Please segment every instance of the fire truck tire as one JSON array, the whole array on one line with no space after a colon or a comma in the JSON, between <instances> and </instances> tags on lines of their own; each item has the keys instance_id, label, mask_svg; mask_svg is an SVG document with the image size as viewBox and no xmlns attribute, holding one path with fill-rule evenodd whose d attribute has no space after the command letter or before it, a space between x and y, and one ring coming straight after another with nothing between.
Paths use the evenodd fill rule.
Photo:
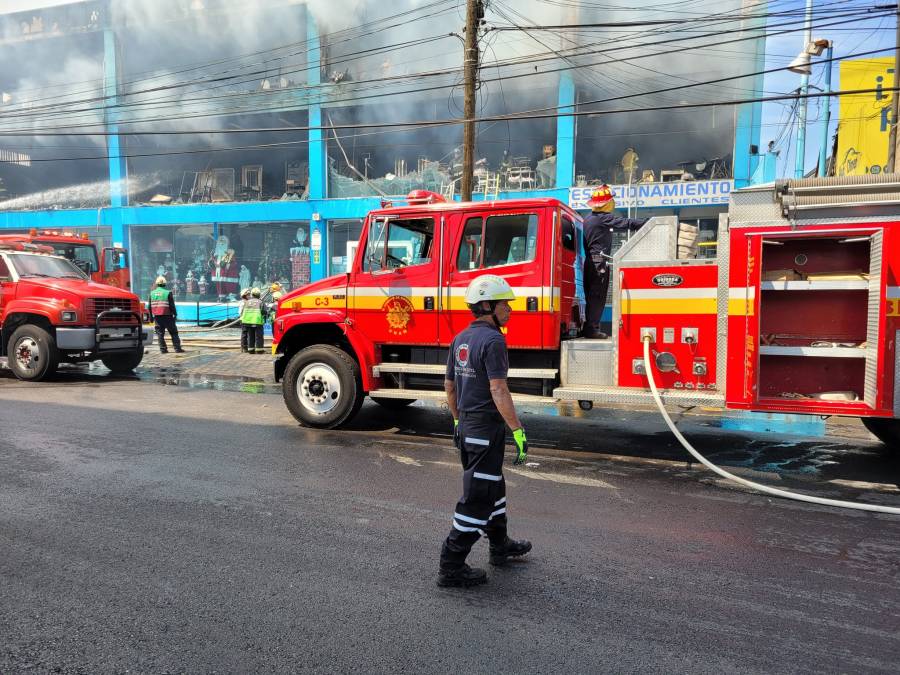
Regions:
<instances>
[{"instance_id":1,"label":"fire truck tire","mask_svg":"<svg viewBox=\"0 0 900 675\"><path fill-rule=\"evenodd\" d=\"M414 403L416 399L403 399L393 398L371 397L371 400L389 410L398 410L406 407Z\"/></svg>"},{"instance_id":2,"label":"fire truck tire","mask_svg":"<svg viewBox=\"0 0 900 675\"><path fill-rule=\"evenodd\" d=\"M143 357L143 350L121 354L111 354L101 357L102 363L112 372L118 374L123 374L132 372L140 363Z\"/></svg>"},{"instance_id":3,"label":"fire truck tire","mask_svg":"<svg viewBox=\"0 0 900 675\"><path fill-rule=\"evenodd\" d=\"M323 343L305 348L293 356L286 367L283 382L283 396L288 409L301 425L316 428L337 428L354 417L361 406L364 398L359 366L347 353L336 347Z\"/></svg>"},{"instance_id":4,"label":"fire truck tire","mask_svg":"<svg viewBox=\"0 0 900 675\"><path fill-rule=\"evenodd\" d=\"M886 445L895 451L900 451L900 419L866 417L861 419L864 426L874 435Z\"/></svg>"},{"instance_id":5,"label":"fire truck tire","mask_svg":"<svg viewBox=\"0 0 900 675\"><path fill-rule=\"evenodd\" d=\"M59 353L53 338L47 331L40 327L32 324L25 324L16 329L10 338L8 345L8 365L18 379L28 381L38 381L51 376L55 373L59 362Z\"/></svg>"}]
</instances>

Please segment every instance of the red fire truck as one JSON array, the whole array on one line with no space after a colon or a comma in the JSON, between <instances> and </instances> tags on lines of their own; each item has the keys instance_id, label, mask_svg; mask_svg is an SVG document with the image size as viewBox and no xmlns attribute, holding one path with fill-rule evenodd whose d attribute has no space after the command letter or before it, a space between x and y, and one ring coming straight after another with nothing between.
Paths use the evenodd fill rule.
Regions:
<instances>
[{"instance_id":1,"label":"red fire truck","mask_svg":"<svg viewBox=\"0 0 900 675\"><path fill-rule=\"evenodd\" d=\"M150 319L137 296L128 291L94 282L68 259L55 255L53 247L18 241L0 242L0 355L18 379L40 381L52 375L60 363L88 362L100 359L112 372L123 373L133 370L142 360L145 346L152 344L152 332L143 324Z\"/></svg>"},{"instance_id":2,"label":"red fire truck","mask_svg":"<svg viewBox=\"0 0 900 675\"><path fill-rule=\"evenodd\" d=\"M103 247L98 254L97 244L90 239L86 233L78 234L65 231L48 230L40 231L33 229L25 234L0 234L0 243L21 242L37 244L51 247L56 253L72 261L96 282L124 289L130 288L130 272L128 266L128 250L120 247Z\"/></svg>"},{"instance_id":3,"label":"red fire truck","mask_svg":"<svg viewBox=\"0 0 900 675\"><path fill-rule=\"evenodd\" d=\"M697 258L690 231L673 217L654 217L614 254L612 336L604 340L576 338L583 316L581 217L565 205L552 199L447 204L437 195L369 213L350 272L299 288L281 300L274 324L275 378L282 381L286 406L303 425L330 428L346 423L357 411L365 395L390 408L425 398L440 398L449 342L472 318L462 298L471 279L487 271L507 278L517 294L506 335L510 353L510 386L520 400L549 404L577 401L585 410L596 404L653 405L643 358L643 339L651 339L653 375L667 404L776 412L860 417L871 432L886 443L900 447L900 225L895 175L801 180L735 191L727 214L720 216L716 258Z\"/></svg>"}]
</instances>

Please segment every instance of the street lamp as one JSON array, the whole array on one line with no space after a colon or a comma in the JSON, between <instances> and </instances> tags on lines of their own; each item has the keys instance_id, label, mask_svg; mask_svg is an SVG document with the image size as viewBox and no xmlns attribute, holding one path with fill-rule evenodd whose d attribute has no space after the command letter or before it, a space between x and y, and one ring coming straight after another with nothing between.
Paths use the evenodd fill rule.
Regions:
<instances>
[{"instance_id":1,"label":"street lamp","mask_svg":"<svg viewBox=\"0 0 900 675\"><path fill-rule=\"evenodd\" d=\"M824 91L824 121L819 154L818 171L818 176L825 176L827 155L828 137L828 131L830 120L830 101L833 43L825 39L818 39L808 43L806 47L788 66L788 70L802 75L800 95L804 96L808 90L808 82L811 71L811 56L821 56L825 50L826 64ZM795 178L802 178L804 174L806 114L806 97L800 99L798 111L798 129L795 165Z\"/></svg>"}]
</instances>

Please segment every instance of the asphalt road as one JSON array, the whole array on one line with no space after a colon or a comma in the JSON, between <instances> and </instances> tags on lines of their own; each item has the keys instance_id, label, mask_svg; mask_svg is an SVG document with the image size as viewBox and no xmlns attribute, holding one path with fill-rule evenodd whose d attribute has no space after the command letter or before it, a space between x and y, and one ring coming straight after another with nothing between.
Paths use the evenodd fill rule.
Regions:
<instances>
[{"instance_id":1,"label":"asphalt road","mask_svg":"<svg viewBox=\"0 0 900 675\"><path fill-rule=\"evenodd\" d=\"M473 590L445 590L435 587L437 555L459 487L459 471L440 411L415 408L396 416L369 404L349 431L317 432L297 427L277 396L176 386L73 375L41 386L0 379L0 672L576 672L896 672L900 643L900 518L770 499L732 487L683 462L655 418L624 413L574 420L534 418L534 468L507 468L511 535L530 538L536 547L525 563L492 572L488 585ZM725 435L688 420L686 427L702 447L773 484L820 494L900 505L898 464L881 456L876 445L817 439L791 444L774 437ZM486 564L486 545L478 543L471 562Z\"/></svg>"}]
</instances>

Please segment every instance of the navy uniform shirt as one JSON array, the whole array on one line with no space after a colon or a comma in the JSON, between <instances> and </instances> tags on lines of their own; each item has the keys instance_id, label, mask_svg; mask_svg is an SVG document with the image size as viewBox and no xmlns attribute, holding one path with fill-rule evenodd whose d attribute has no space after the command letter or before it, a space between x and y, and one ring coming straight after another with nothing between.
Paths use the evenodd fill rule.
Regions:
<instances>
[{"instance_id":1,"label":"navy uniform shirt","mask_svg":"<svg viewBox=\"0 0 900 675\"><path fill-rule=\"evenodd\" d=\"M499 412L491 396L489 379L507 379L508 367L508 356L505 338L492 322L474 320L470 326L457 335L452 342L446 370L446 379L455 382L457 405L461 412Z\"/></svg>"},{"instance_id":2,"label":"navy uniform shirt","mask_svg":"<svg viewBox=\"0 0 900 675\"><path fill-rule=\"evenodd\" d=\"M592 259L596 263L605 263L606 259L601 254L609 255L612 249L613 229L638 229L647 221L642 219L632 219L619 216L614 213L600 212L592 212L583 221L584 242L588 260Z\"/></svg>"}]
</instances>

